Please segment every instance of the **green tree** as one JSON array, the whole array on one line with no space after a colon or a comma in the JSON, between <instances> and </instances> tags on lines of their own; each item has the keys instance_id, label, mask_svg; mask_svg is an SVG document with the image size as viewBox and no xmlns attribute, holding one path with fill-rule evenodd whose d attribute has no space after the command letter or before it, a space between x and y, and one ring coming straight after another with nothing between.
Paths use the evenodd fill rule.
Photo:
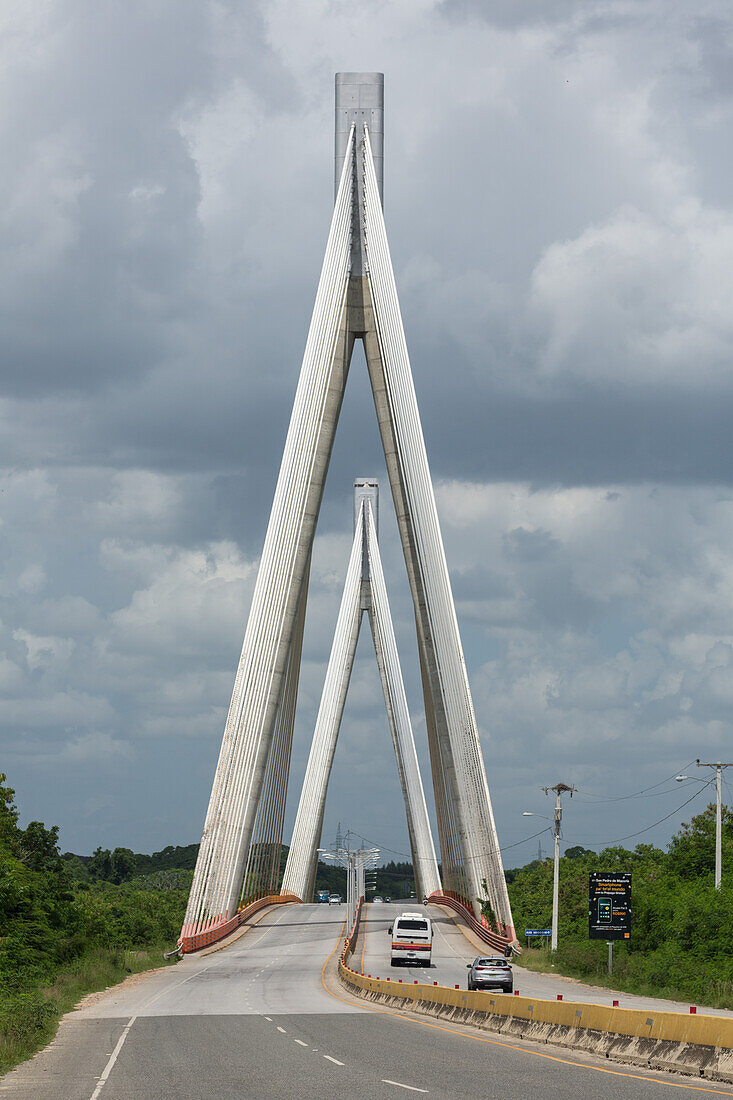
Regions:
<instances>
[{"instance_id":1,"label":"green tree","mask_svg":"<svg viewBox=\"0 0 733 1100\"><path fill-rule=\"evenodd\" d=\"M692 818L691 823L683 823L680 830L672 839L669 850L675 865L676 873L682 878L691 879L714 874L715 858L715 805L711 803L704 812ZM733 859L733 812L725 805L722 809L722 834L721 843L724 863L730 866Z\"/></svg>"}]
</instances>

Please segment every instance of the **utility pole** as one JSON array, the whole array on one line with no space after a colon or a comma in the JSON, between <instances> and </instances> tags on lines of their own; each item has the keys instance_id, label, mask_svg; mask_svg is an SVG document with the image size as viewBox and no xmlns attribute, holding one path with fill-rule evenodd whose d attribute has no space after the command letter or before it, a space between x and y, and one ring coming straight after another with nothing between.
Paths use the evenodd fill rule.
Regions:
<instances>
[{"instance_id":1,"label":"utility pole","mask_svg":"<svg viewBox=\"0 0 733 1100\"><path fill-rule=\"evenodd\" d=\"M553 891L553 901L551 943L551 951L557 951L558 933L559 874L559 846L562 811L561 797L563 793L569 792L571 797L575 788L559 781L555 786L542 788L547 796L551 790L556 793L556 800L554 814L554 868Z\"/></svg>"},{"instance_id":2,"label":"utility pole","mask_svg":"<svg viewBox=\"0 0 733 1100\"><path fill-rule=\"evenodd\" d=\"M715 768L716 772L716 829L715 852L715 889L720 891L722 879L722 770L727 767L733 766L731 763L723 763L719 761L715 763L704 763L699 758L695 761L698 767L704 767Z\"/></svg>"}]
</instances>

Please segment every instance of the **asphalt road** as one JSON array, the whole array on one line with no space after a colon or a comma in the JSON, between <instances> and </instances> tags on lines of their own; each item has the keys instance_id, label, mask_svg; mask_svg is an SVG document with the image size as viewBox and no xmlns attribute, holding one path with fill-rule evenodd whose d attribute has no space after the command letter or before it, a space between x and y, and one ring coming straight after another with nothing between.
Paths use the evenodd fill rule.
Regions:
<instances>
[{"instance_id":1,"label":"asphalt road","mask_svg":"<svg viewBox=\"0 0 733 1100\"><path fill-rule=\"evenodd\" d=\"M335 978L335 948L342 943L344 907L310 906L281 907L270 911L236 943L209 956L189 958L172 967L106 992L65 1018L52 1045L0 1081L0 1097L27 1100L235 1100L305 1097L392 1098L412 1094L437 1098L474 1097L521 1100L533 1095L560 1100L644 1100L663 1097L733 1096L733 1089L664 1074L644 1073L549 1046L492 1038L488 1033L361 1002L347 994ZM454 934L445 926L446 942Z\"/></svg>"},{"instance_id":2,"label":"asphalt road","mask_svg":"<svg viewBox=\"0 0 733 1100\"><path fill-rule=\"evenodd\" d=\"M425 907L413 901L371 905L366 906L363 927L367 936L358 943L357 962L361 963L363 952L364 972L384 978L389 977L412 981L436 981L441 985L467 987L467 966L477 955L494 953L468 932L459 928L446 909L434 906ZM616 998L621 1008L651 1009L689 1013L689 1002L679 1002L633 995L590 985L558 975L537 973L526 969L513 961L514 987L521 995L554 1000L559 993L565 999L584 1003L609 1004ZM390 937L387 929L396 916L407 909L427 911L433 923L434 933L431 968L390 968ZM698 1006L698 1012L729 1017L730 1011Z\"/></svg>"}]
</instances>

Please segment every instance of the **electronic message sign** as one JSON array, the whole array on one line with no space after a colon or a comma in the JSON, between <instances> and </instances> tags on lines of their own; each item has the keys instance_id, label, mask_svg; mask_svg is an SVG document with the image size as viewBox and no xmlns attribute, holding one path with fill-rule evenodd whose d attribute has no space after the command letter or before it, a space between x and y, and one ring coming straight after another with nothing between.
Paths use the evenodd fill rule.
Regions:
<instances>
[{"instance_id":1,"label":"electronic message sign","mask_svg":"<svg viewBox=\"0 0 733 1100\"><path fill-rule=\"evenodd\" d=\"M594 872L589 877L589 938L610 941L630 938L631 918L631 873L613 872L606 873Z\"/></svg>"}]
</instances>

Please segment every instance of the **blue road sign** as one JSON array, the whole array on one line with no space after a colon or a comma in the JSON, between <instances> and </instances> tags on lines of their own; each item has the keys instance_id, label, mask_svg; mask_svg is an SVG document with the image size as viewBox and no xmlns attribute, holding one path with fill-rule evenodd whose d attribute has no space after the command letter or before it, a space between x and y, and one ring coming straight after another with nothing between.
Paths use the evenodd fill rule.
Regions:
<instances>
[{"instance_id":1,"label":"blue road sign","mask_svg":"<svg viewBox=\"0 0 733 1100\"><path fill-rule=\"evenodd\" d=\"M525 929L525 936L551 936L551 929Z\"/></svg>"}]
</instances>

